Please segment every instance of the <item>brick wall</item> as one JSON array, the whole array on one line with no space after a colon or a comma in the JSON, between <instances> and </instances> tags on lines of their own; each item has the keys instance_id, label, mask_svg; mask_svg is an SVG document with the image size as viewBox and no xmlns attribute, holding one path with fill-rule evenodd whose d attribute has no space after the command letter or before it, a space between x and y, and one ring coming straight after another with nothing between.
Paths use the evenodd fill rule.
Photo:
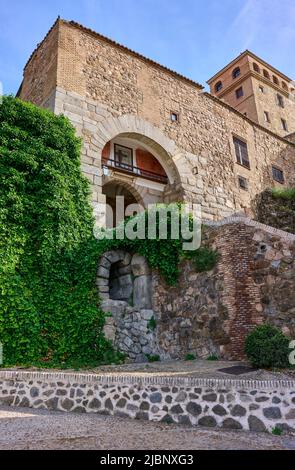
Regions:
<instances>
[{"instance_id":1,"label":"brick wall","mask_svg":"<svg viewBox=\"0 0 295 470\"><path fill-rule=\"evenodd\" d=\"M234 359L244 358L244 343L247 335L254 325L262 323L261 309L259 291L252 276L254 261L255 247L253 243L253 229L242 224L225 226L219 230L218 234L215 240L215 244L221 257L218 266L219 272L223 279L224 287L221 297L223 304L227 307L228 313L228 318L225 322L225 329L231 339L229 344L225 346L224 353Z\"/></svg>"}]
</instances>

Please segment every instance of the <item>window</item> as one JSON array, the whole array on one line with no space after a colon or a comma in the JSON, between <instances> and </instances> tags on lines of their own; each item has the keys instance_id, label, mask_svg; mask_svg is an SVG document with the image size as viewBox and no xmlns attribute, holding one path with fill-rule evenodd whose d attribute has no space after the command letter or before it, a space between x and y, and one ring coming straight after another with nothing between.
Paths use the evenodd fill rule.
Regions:
<instances>
[{"instance_id":1,"label":"window","mask_svg":"<svg viewBox=\"0 0 295 470\"><path fill-rule=\"evenodd\" d=\"M175 112L171 112L170 117L171 117L171 121L174 122L178 122L179 120L179 114Z\"/></svg>"},{"instance_id":2,"label":"window","mask_svg":"<svg viewBox=\"0 0 295 470\"><path fill-rule=\"evenodd\" d=\"M248 191L248 180L245 178L241 176L238 177L239 187L242 189L246 191Z\"/></svg>"},{"instance_id":3,"label":"window","mask_svg":"<svg viewBox=\"0 0 295 470\"><path fill-rule=\"evenodd\" d=\"M244 112L244 116L248 117L247 116L247 112Z\"/></svg>"},{"instance_id":4,"label":"window","mask_svg":"<svg viewBox=\"0 0 295 470\"><path fill-rule=\"evenodd\" d=\"M216 83L215 87L215 91L217 92L221 91L221 90L223 86L221 81L220 81Z\"/></svg>"},{"instance_id":5,"label":"window","mask_svg":"<svg viewBox=\"0 0 295 470\"><path fill-rule=\"evenodd\" d=\"M287 85L285 82L282 82L282 87L283 89L288 90L288 86Z\"/></svg>"},{"instance_id":6,"label":"window","mask_svg":"<svg viewBox=\"0 0 295 470\"><path fill-rule=\"evenodd\" d=\"M248 168L250 168L250 164L248 154L247 143L235 137L233 139L235 150L237 160L237 164L238 163Z\"/></svg>"},{"instance_id":7,"label":"window","mask_svg":"<svg viewBox=\"0 0 295 470\"><path fill-rule=\"evenodd\" d=\"M114 144L114 153L115 161L122 165L122 166L126 165L127 167L129 166L133 166L133 150L130 148L126 147L116 144Z\"/></svg>"},{"instance_id":8,"label":"window","mask_svg":"<svg viewBox=\"0 0 295 470\"><path fill-rule=\"evenodd\" d=\"M264 69L263 72L263 76L268 79L270 79L270 76L267 70Z\"/></svg>"},{"instance_id":9,"label":"window","mask_svg":"<svg viewBox=\"0 0 295 470\"><path fill-rule=\"evenodd\" d=\"M241 75L241 71L239 67L238 67L234 69L232 73L233 80L234 79L235 79Z\"/></svg>"},{"instance_id":10,"label":"window","mask_svg":"<svg viewBox=\"0 0 295 470\"><path fill-rule=\"evenodd\" d=\"M264 116L265 122L270 123L270 117L268 112L266 111L264 111Z\"/></svg>"},{"instance_id":11,"label":"window","mask_svg":"<svg viewBox=\"0 0 295 470\"><path fill-rule=\"evenodd\" d=\"M282 170L274 166L273 165L272 170L273 179L278 182L282 184L284 183L284 174Z\"/></svg>"},{"instance_id":12,"label":"window","mask_svg":"<svg viewBox=\"0 0 295 470\"><path fill-rule=\"evenodd\" d=\"M255 72L260 73L260 69L257 63L253 63L253 68Z\"/></svg>"},{"instance_id":13,"label":"window","mask_svg":"<svg viewBox=\"0 0 295 470\"><path fill-rule=\"evenodd\" d=\"M235 93L236 93L236 98L238 99L244 96L243 88L241 87L237 89Z\"/></svg>"},{"instance_id":14,"label":"window","mask_svg":"<svg viewBox=\"0 0 295 470\"><path fill-rule=\"evenodd\" d=\"M277 77L273 75L273 82L277 85L279 85L279 82Z\"/></svg>"},{"instance_id":15,"label":"window","mask_svg":"<svg viewBox=\"0 0 295 470\"><path fill-rule=\"evenodd\" d=\"M284 99L282 95L278 94L277 95L277 102L278 106L279 106L283 108L284 108Z\"/></svg>"},{"instance_id":16,"label":"window","mask_svg":"<svg viewBox=\"0 0 295 470\"><path fill-rule=\"evenodd\" d=\"M263 94L264 92L264 88L261 84L259 87L259 91Z\"/></svg>"},{"instance_id":17,"label":"window","mask_svg":"<svg viewBox=\"0 0 295 470\"><path fill-rule=\"evenodd\" d=\"M282 126L283 130L287 132L288 131L288 127L287 122L286 120L282 118L281 121Z\"/></svg>"}]
</instances>

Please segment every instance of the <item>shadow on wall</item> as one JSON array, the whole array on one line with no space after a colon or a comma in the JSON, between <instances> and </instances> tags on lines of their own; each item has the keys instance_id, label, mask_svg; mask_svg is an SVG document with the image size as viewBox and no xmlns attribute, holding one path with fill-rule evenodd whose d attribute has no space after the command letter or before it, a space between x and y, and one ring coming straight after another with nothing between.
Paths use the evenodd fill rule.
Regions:
<instances>
[{"instance_id":1,"label":"shadow on wall","mask_svg":"<svg viewBox=\"0 0 295 470\"><path fill-rule=\"evenodd\" d=\"M131 361L138 362L146 362L151 355L156 355L158 351L156 346L155 331L150 326L154 317L154 313L152 309L152 289L151 272L146 260L144 257L136 254L132 255L124 251L119 250L105 253L99 261L97 283L99 294L102 300L102 309L106 312L112 315L107 321L105 332L107 337L113 341L115 345L120 351L124 352Z\"/></svg>"}]
</instances>

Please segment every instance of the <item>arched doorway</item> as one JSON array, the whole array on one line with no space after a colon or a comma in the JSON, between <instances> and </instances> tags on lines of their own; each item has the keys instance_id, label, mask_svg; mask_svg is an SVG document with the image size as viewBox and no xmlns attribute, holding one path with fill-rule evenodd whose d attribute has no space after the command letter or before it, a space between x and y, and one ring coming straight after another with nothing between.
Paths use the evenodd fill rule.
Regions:
<instances>
[{"instance_id":1,"label":"arched doorway","mask_svg":"<svg viewBox=\"0 0 295 470\"><path fill-rule=\"evenodd\" d=\"M131 216L143 210L144 209L141 198L134 188L131 187L126 183L115 180L106 183L103 187L102 191L106 198L106 228L114 228L127 217Z\"/></svg>"},{"instance_id":2,"label":"arched doorway","mask_svg":"<svg viewBox=\"0 0 295 470\"><path fill-rule=\"evenodd\" d=\"M97 227L106 226L106 196L104 188L108 183L116 181L124 182L123 186L129 190L133 187L140 196L142 205L146 208L157 203L167 203L189 200L191 187L193 191L197 184L196 179L191 170L191 162L187 157L187 153L180 150L172 140L165 136L163 132L147 121L132 115L124 115L117 118L108 118L99 124L95 138L97 157L95 163L95 174L99 174L94 178L94 191L93 204ZM101 170L96 169L101 166ZM129 192L134 195L133 191Z\"/></svg>"}]
</instances>

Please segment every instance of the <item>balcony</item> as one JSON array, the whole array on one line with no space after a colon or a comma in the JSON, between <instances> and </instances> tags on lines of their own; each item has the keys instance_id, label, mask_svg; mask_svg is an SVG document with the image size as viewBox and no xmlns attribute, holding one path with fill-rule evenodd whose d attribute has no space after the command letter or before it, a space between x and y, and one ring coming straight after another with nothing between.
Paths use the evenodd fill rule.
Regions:
<instances>
[{"instance_id":1,"label":"balcony","mask_svg":"<svg viewBox=\"0 0 295 470\"><path fill-rule=\"evenodd\" d=\"M110 169L108 168L114 169L123 173L140 177L153 181L161 183L166 185L168 182L167 176L163 175L131 165L115 160L107 159L102 159L102 168L105 169Z\"/></svg>"}]
</instances>

